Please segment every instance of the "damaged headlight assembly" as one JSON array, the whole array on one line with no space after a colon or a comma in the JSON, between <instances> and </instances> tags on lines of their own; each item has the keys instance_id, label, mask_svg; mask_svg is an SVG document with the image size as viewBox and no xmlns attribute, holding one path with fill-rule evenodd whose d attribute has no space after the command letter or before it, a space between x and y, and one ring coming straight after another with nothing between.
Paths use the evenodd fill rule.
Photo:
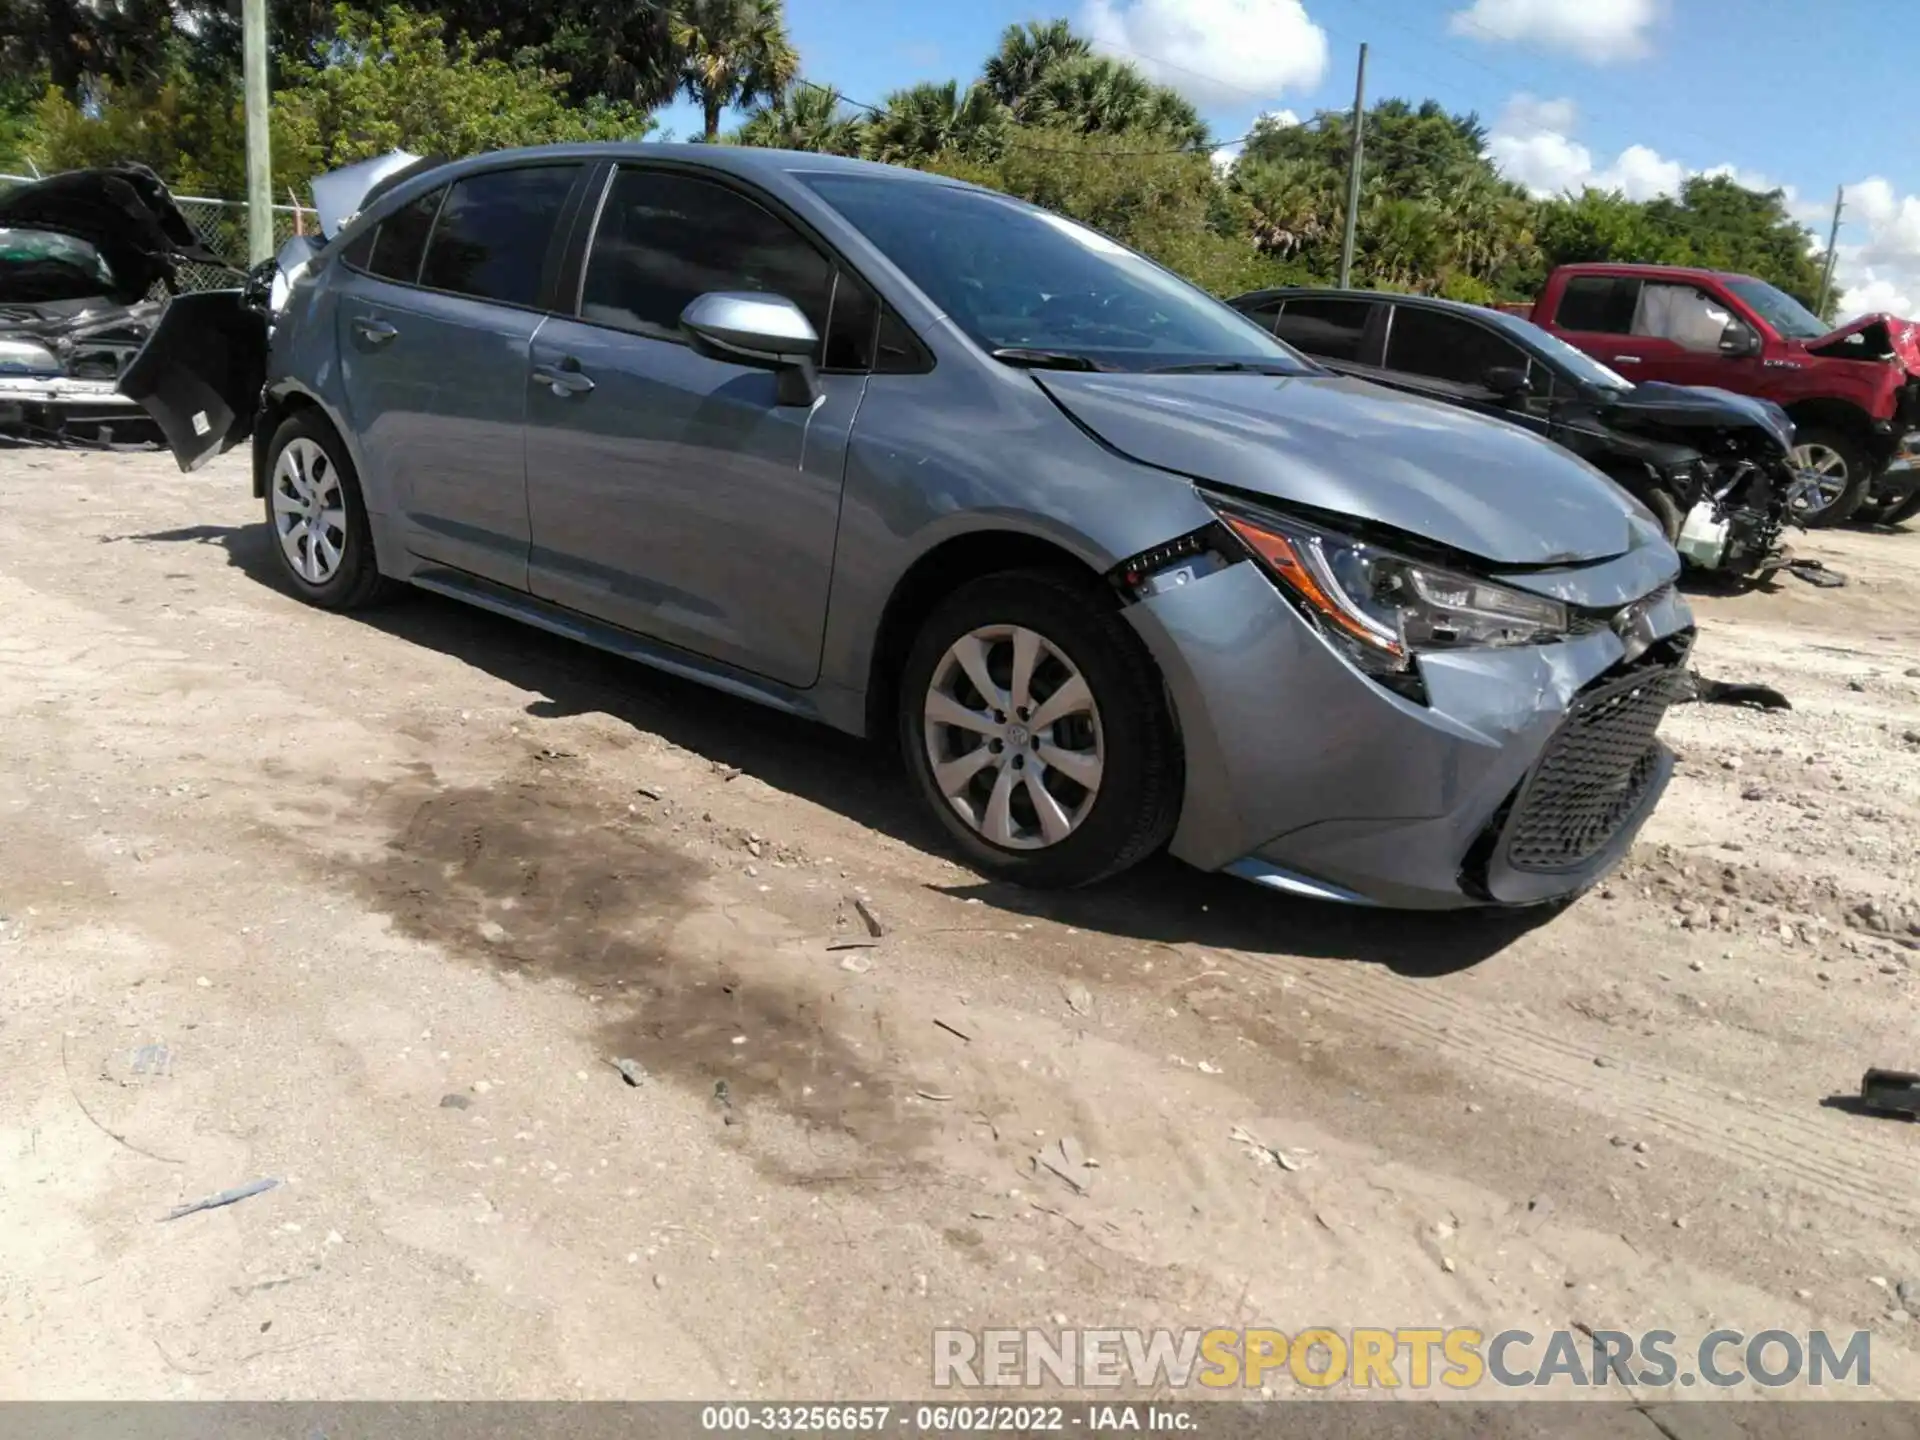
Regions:
<instances>
[{"instance_id":1,"label":"damaged headlight assembly","mask_svg":"<svg viewBox=\"0 0 1920 1440\"><path fill-rule=\"evenodd\" d=\"M1209 494L1226 528L1243 543L1291 602L1363 671L1411 699L1424 696L1414 662L1421 653L1466 648L1538 645L1567 637L1573 620L1566 604L1420 560L1320 525Z\"/></svg>"}]
</instances>

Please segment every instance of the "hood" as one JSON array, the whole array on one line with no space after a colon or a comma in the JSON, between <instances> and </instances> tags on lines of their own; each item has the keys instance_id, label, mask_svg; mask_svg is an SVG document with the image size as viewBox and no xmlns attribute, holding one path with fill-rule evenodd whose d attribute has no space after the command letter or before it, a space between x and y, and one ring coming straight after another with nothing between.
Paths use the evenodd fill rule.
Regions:
<instances>
[{"instance_id":1,"label":"hood","mask_svg":"<svg viewBox=\"0 0 1920 1440\"><path fill-rule=\"evenodd\" d=\"M91 244L105 261L113 277L107 297L122 304L139 301L157 284L171 279L180 260L231 268L226 260L206 248L156 174L144 166L128 165L62 173L0 194L0 228L40 229L73 236Z\"/></svg>"},{"instance_id":2,"label":"hood","mask_svg":"<svg viewBox=\"0 0 1920 1440\"><path fill-rule=\"evenodd\" d=\"M363 206L367 196L384 180L418 163L421 158L408 152L396 150L385 155L354 163L312 179L311 189L323 236L330 240Z\"/></svg>"},{"instance_id":3,"label":"hood","mask_svg":"<svg viewBox=\"0 0 1920 1440\"><path fill-rule=\"evenodd\" d=\"M1205 481L1390 527L1502 566L1583 563L1619 555L1634 545L1634 503L1617 486L1573 455L1513 425L1341 376L1134 375L1048 372L1033 377L1075 419L1114 449L1145 463Z\"/></svg>"},{"instance_id":4,"label":"hood","mask_svg":"<svg viewBox=\"0 0 1920 1440\"><path fill-rule=\"evenodd\" d=\"M1745 431L1765 436L1777 454L1785 454L1793 448L1794 426L1784 410L1772 402L1711 387L1673 385L1661 382L1646 382L1615 398L1610 398L1602 408L1603 421L1619 430L1671 439L1675 431L1731 433Z\"/></svg>"},{"instance_id":5,"label":"hood","mask_svg":"<svg viewBox=\"0 0 1920 1440\"><path fill-rule=\"evenodd\" d=\"M1875 361L1897 360L1909 373L1920 375L1920 324L1884 313L1877 313L1858 318L1820 338L1803 342L1808 353L1823 358Z\"/></svg>"}]
</instances>

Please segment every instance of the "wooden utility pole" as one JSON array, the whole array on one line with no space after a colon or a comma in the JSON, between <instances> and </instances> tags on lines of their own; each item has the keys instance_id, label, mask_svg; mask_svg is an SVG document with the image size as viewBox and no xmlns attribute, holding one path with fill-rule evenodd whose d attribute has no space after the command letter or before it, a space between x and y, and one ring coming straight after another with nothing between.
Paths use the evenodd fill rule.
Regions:
<instances>
[{"instance_id":1,"label":"wooden utility pole","mask_svg":"<svg viewBox=\"0 0 1920 1440\"><path fill-rule=\"evenodd\" d=\"M1339 289L1349 288L1356 237L1357 215L1360 197L1363 156L1365 103L1365 81L1368 46L1363 42L1359 48L1355 95L1351 124L1351 143L1346 210L1339 275Z\"/></svg>"},{"instance_id":2,"label":"wooden utility pole","mask_svg":"<svg viewBox=\"0 0 1920 1440\"><path fill-rule=\"evenodd\" d=\"M265 0L243 0L243 56L249 261L254 265L272 257L274 250L272 211L267 58L267 29Z\"/></svg>"},{"instance_id":3,"label":"wooden utility pole","mask_svg":"<svg viewBox=\"0 0 1920 1440\"><path fill-rule=\"evenodd\" d=\"M1844 203L1844 185L1836 188L1835 204L1818 300L1815 314L1825 321L1835 266L1837 238L1842 219Z\"/></svg>"}]
</instances>

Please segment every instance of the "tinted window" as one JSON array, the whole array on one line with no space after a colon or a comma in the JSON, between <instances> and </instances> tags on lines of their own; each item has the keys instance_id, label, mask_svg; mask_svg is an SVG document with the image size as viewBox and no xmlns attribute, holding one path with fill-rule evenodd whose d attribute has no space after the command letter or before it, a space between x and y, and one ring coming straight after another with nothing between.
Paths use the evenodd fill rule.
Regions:
<instances>
[{"instance_id":1,"label":"tinted window","mask_svg":"<svg viewBox=\"0 0 1920 1440\"><path fill-rule=\"evenodd\" d=\"M1143 371L1222 362L1246 362L1290 374L1303 369L1297 357L1232 308L1095 230L1009 197L940 182L810 172L799 177L858 229L976 344L987 350L1055 350L1112 369Z\"/></svg>"},{"instance_id":2,"label":"tinted window","mask_svg":"<svg viewBox=\"0 0 1920 1440\"><path fill-rule=\"evenodd\" d=\"M712 182L660 171L624 170L616 178L603 207L586 268L580 310L584 319L652 335L677 338L680 313L699 295L716 291L756 291L782 295L803 310L819 334L826 334L834 270L825 258L786 223L743 195Z\"/></svg>"},{"instance_id":3,"label":"tinted window","mask_svg":"<svg viewBox=\"0 0 1920 1440\"><path fill-rule=\"evenodd\" d=\"M1626 334L1630 332L1641 281L1636 278L1580 275L1569 278L1562 292L1554 322L1560 329L1580 332Z\"/></svg>"},{"instance_id":4,"label":"tinted window","mask_svg":"<svg viewBox=\"0 0 1920 1440\"><path fill-rule=\"evenodd\" d=\"M1488 370L1502 366L1526 368L1529 359L1522 350L1483 326L1458 316L1407 306L1396 306L1388 340L1385 368L1465 385L1483 386Z\"/></svg>"},{"instance_id":5,"label":"tinted window","mask_svg":"<svg viewBox=\"0 0 1920 1440\"><path fill-rule=\"evenodd\" d=\"M871 368L872 352L880 302L867 287L845 271L841 271L835 285L822 365L829 370L865 370Z\"/></svg>"},{"instance_id":6,"label":"tinted window","mask_svg":"<svg viewBox=\"0 0 1920 1440\"><path fill-rule=\"evenodd\" d=\"M419 281L427 287L528 307L539 302L546 255L561 210L578 171L578 166L544 166L495 171L456 181L434 227Z\"/></svg>"},{"instance_id":7,"label":"tinted window","mask_svg":"<svg viewBox=\"0 0 1920 1440\"><path fill-rule=\"evenodd\" d=\"M384 219L380 225L367 268L374 275L411 284L417 279L427 236L445 193L444 189L433 191L410 202Z\"/></svg>"},{"instance_id":8,"label":"tinted window","mask_svg":"<svg viewBox=\"0 0 1920 1440\"><path fill-rule=\"evenodd\" d=\"M346 246L342 253L343 261L352 268L365 271L370 268L373 250L379 233L379 225L374 225L365 229Z\"/></svg>"},{"instance_id":9,"label":"tinted window","mask_svg":"<svg viewBox=\"0 0 1920 1440\"><path fill-rule=\"evenodd\" d=\"M1273 331L1283 303L1279 300L1269 300L1256 305L1236 307L1266 330Z\"/></svg>"},{"instance_id":10,"label":"tinted window","mask_svg":"<svg viewBox=\"0 0 1920 1440\"><path fill-rule=\"evenodd\" d=\"M878 332L874 368L877 373L923 373L933 368L932 357L907 325L891 307L883 305Z\"/></svg>"},{"instance_id":11,"label":"tinted window","mask_svg":"<svg viewBox=\"0 0 1920 1440\"><path fill-rule=\"evenodd\" d=\"M1362 361L1365 328L1373 305L1364 299L1289 299L1273 327L1279 338L1313 355L1354 362Z\"/></svg>"}]
</instances>

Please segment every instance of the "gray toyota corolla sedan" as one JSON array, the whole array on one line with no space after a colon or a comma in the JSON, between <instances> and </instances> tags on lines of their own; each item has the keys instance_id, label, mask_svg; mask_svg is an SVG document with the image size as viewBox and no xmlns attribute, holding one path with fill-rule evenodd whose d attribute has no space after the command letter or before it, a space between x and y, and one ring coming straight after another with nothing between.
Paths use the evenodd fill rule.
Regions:
<instances>
[{"instance_id":1,"label":"gray toyota corolla sedan","mask_svg":"<svg viewBox=\"0 0 1920 1440\"><path fill-rule=\"evenodd\" d=\"M1674 553L1644 510L1582 461L1514 427L1326 373L1232 310L1100 234L1024 203L936 176L828 157L732 147L632 145L523 150L401 170L304 266L267 325L232 292L178 302L128 378L190 466L251 433L255 482L288 586L315 605L349 610L408 582L855 733L894 734L925 806L981 871L1032 884L1080 884L1116 873L1157 850L1299 895L1412 907L1539 903L1579 893L1618 859L1658 799L1672 763L1655 736L1693 638Z\"/></svg>"}]
</instances>

